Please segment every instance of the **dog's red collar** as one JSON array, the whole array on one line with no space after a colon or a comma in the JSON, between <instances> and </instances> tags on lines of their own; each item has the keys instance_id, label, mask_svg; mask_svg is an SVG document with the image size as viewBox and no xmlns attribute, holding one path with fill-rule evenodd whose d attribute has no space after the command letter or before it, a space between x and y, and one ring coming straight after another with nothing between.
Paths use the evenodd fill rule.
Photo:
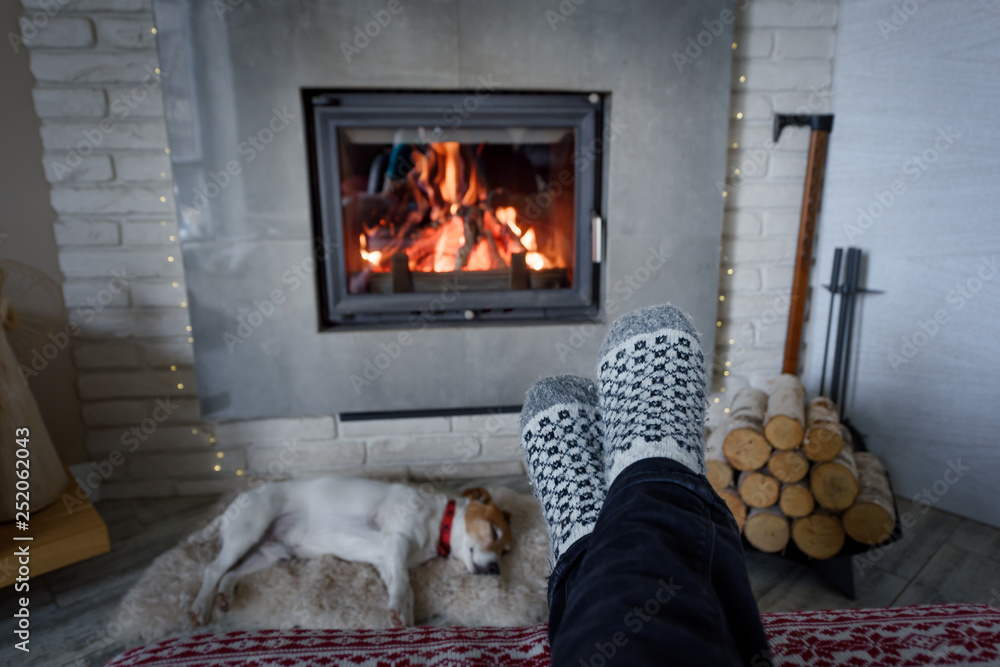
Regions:
<instances>
[{"instance_id":1,"label":"dog's red collar","mask_svg":"<svg viewBox=\"0 0 1000 667\"><path fill-rule=\"evenodd\" d=\"M454 499L448 501L441 523L439 540L438 545L438 554L443 557L447 557L451 551L450 539L456 504Z\"/></svg>"}]
</instances>

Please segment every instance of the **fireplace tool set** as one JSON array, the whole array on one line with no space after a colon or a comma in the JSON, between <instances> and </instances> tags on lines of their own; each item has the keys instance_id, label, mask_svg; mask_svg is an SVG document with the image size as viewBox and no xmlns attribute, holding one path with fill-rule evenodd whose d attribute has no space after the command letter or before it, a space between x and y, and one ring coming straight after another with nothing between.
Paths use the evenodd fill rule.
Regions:
<instances>
[{"instance_id":1,"label":"fireplace tool set","mask_svg":"<svg viewBox=\"0 0 1000 667\"><path fill-rule=\"evenodd\" d=\"M854 329L855 307L858 295L867 293L872 294L883 293L879 290L870 290L860 286L861 276L862 250L854 247L848 247L844 261L844 248L835 248L830 283L824 286L831 294L820 380L819 394L829 397L840 407L841 423L850 429L857 450L866 451L863 438L846 417L846 400ZM839 304L829 390L827 392L826 381L835 304L839 295Z\"/></svg>"}]
</instances>

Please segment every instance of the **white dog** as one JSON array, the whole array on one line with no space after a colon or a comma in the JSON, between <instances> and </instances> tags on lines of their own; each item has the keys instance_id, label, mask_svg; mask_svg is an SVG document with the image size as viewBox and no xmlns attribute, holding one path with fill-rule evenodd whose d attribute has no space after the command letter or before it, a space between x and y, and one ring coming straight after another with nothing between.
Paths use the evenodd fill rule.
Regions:
<instances>
[{"instance_id":1,"label":"white dog","mask_svg":"<svg viewBox=\"0 0 1000 667\"><path fill-rule=\"evenodd\" d=\"M228 610L238 578L290 557L309 558L330 554L345 560L370 563L377 568L388 589L388 611L395 626L413 625L413 594L407 570L440 555L457 557L472 574L499 574L499 557L510 548L509 514L498 509L483 488L467 490L456 500L441 494L423 495L411 486L344 477L329 477L307 480L272 483L238 496L223 514L232 519L220 529L220 552L208 567L191 611L192 620L198 625L209 622L213 606Z\"/></svg>"}]
</instances>

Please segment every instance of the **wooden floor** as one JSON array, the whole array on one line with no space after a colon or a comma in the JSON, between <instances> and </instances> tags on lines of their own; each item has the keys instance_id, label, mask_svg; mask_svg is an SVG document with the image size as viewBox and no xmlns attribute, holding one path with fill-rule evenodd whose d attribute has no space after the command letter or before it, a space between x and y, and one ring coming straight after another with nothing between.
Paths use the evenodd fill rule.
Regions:
<instances>
[{"instance_id":1,"label":"wooden floor","mask_svg":"<svg viewBox=\"0 0 1000 667\"><path fill-rule=\"evenodd\" d=\"M214 496L173 499L99 502L96 506L109 527L112 552L31 580L31 654L24 654L12 648L15 594L11 586L0 591L0 631L4 644L0 651L0 664L15 666L101 665L122 650L120 645L107 638L110 618L119 600L156 556L171 547L200 520L217 500ZM892 606L936 602L973 602L1000 605L1000 530L931 509L920 508L899 498L899 511L912 513L917 520L902 540L884 549L856 559L858 599L852 602L808 568L760 553L748 553L748 567L755 596L763 612L829 608Z\"/></svg>"}]
</instances>

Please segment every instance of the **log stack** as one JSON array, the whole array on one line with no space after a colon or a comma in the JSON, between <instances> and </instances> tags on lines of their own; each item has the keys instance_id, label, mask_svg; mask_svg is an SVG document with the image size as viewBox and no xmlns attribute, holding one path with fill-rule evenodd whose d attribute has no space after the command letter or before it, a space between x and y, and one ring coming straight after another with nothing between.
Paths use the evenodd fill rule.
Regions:
<instances>
[{"instance_id":1,"label":"log stack","mask_svg":"<svg viewBox=\"0 0 1000 667\"><path fill-rule=\"evenodd\" d=\"M887 474L878 458L867 452L855 453L849 430L841 424L837 407L830 399L818 396L807 402L804 388L797 376L786 374L774 380L770 394L747 385L735 393L728 410L714 410L715 417L706 428L706 466L709 482L728 506L748 543L758 550L770 553L782 552L791 541L803 554L816 559L830 559L840 553L848 537L864 544L879 544L891 537L897 518Z\"/></svg>"}]
</instances>

